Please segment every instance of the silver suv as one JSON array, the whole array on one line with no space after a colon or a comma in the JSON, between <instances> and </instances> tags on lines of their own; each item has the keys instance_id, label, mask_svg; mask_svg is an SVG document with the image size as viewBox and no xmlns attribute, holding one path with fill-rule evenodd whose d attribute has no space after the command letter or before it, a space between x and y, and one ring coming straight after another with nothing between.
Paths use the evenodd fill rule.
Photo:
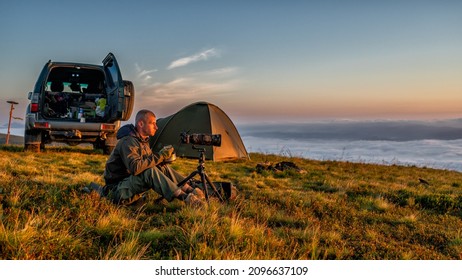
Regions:
<instances>
[{"instance_id":1,"label":"silver suv","mask_svg":"<svg viewBox=\"0 0 462 280\"><path fill-rule=\"evenodd\" d=\"M26 110L25 135L24 141L26 150L39 152L47 144L53 142L63 142L72 146L82 143L92 143L95 149L103 149L105 154L109 154L113 149L116 143L116 133L120 126L120 121L125 121L129 119L133 110L134 99L135 93L133 83L122 79L121 73L114 55L110 52L104 59L101 65L94 65L78 63L56 62L49 61L44 67L34 87L34 91L29 93L30 103Z\"/></svg>"}]
</instances>

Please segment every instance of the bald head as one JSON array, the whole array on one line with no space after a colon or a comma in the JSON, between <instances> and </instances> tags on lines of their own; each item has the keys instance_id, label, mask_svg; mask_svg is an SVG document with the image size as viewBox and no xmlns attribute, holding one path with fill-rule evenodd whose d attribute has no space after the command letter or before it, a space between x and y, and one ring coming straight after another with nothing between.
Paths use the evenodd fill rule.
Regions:
<instances>
[{"instance_id":1,"label":"bald head","mask_svg":"<svg viewBox=\"0 0 462 280\"><path fill-rule=\"evenodd\" d=\"M139 121L144 120L145 120L147 116L153 116L154 118L156 117L154 113L152 111L145 109L141 109L137 114L135 118L135 124L138 124Z\"/></svg>"},{"instance_id":2,"label":"bald head","mask_svg":"<svg viewBox=\"0 0 462 280\"><path fill-rule=\"evenodd\" d=\"M156 120L156 116L153 112L149 110L143 109L138 112L135 118L135 126L138 132L142 137L146 137L153 136L157 130Z\"/></svg>"}]
</instances>

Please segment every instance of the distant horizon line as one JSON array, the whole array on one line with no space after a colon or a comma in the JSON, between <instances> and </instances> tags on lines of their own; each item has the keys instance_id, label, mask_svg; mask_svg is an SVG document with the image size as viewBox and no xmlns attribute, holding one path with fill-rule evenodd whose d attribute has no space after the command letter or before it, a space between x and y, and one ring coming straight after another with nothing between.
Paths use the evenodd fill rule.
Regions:
<instances>
[{"instance_id":1,"label":"distant horizon line","mask_svg":"<svg viewBox=\"0 0 462 280\"><path fill-rule=\"evenodd\" d=\"M401 122L407 122L430 123L440 122L455 121L462 121L462 113L460 117L434 118L318 118L296 119L283 119L279 120L269 119L264 120L260 119L244 119L246 120L239 119L233 122L240 125L251 124L271 125L278 124L309 124L336 123L363 123L386 122L394 123Z\"/></svg>"},{"instance_id":2,"label":"distant horizon line","mask_svg":"<svg viewBox=\"0 0 462 280\"><path fill-rule=\"evenodd\" d=\"M371 118L347 118L343 117L335 118L308 118L304 119L298 118L290 118L277 120L275 119L267 119L263 120L259 117L253 118L239 119L239 117L235 118L237 120L234 120L230 117L233 123L242 125L243 124L267 124L271 125L276 124L307 124L330 123L334 122L337 123L359 123L382 122L421 122L428 123L450 121L462 121L462 113L460 117L432 118ZM11 125L11 129L19 129L24 127L25 123L24 121L12 121ZM0 130L7 129L8 125L8 120L0 121L4 124L0 126ZM129 121L125 121L124 123L132 123Z\"/></svg>"}]
</instances>

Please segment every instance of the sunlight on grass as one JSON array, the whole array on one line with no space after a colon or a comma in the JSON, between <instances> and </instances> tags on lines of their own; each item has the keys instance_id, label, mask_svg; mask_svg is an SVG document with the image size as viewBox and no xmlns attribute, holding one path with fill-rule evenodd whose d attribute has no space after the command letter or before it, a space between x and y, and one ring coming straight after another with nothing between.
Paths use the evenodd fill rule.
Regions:
<instances>
[{"instance_id":1,"label":"sunlight on grass","mask_svg":"<svg viewBox=\"0 0 462 280\"><path fill-rule=\"evenodd\" d=\"M61 214L55 212L51 217L38 213L25 214L25 220L18 215L9 228L2 223L0 230L0 242L6 246L6 249L14 252L13 259L65 259L77 257L82 253L85 246L73 233L73 224L69 224Z\"/></svg>"},{"instance_id":2,"label":"sunlight on grass","mask_svg":"<svg viewBox=\"0 0 462 280\"><path fill-rule=\"evenodd\" d=\"M41 154L25 153L20 150L0 150L0 242L2 258L7 259L227 259L462 259L462 187L462 173L438 170L325 161L316 161L267 155L251 154L252 161L220 162L207 162L208 173L213 181L230 181L238 188L239 194L235 201L223 204L211 199L210 206L192 208L177 200L170 203L155 201L160 195L150 192L143 207L119 207L93 193L89 194L82 192L83 187L92 181L103 184L104 167L107 156L88 150L50 148ZM276 173L270 172L256 173L256 162L291 160L308 172L302 174L291 172ZM180 158L172 165L184 174L194 171L198 161ZM427 178L432 184L426 187L418 183L418 178Z\"/></svg>"},{"instance_id":3,"label":"sunlight on grass","mask_svg":"<svg viewBox=\"0 0 462 280\"><path fill-rule=\"evenodd\" d=\"M232 213L232 215L230 219L229 220L229 233L228 237L230 241L234 243L238 243L242 242L245 237L246 231L245 225L247 221L245 219L241 219L238 213Z\"/></svg>"},{"instance_id":4,"label":"sunlight on grass","mask_svg":"<svg viewBox=\"0 0 462 280\"><path fill-rule=\"evenodd\" d=\"M384 199L380 197L378 198L367 198L362 200L361 204L361 208L365 210L377 212L382 213L388 210L388 209L392 207L392 204L391 204Z\"/></svg>"},{"instance_id":5,"label":"sunlight on grass","mask_svg":"<svg viewBox=\"0 0 462 280\"><path fill-rule=\"evenodd\" d=\"M115 211L108 213L102 213L96 222L95 229L98 234L104 236L116 236L122 233L127 230L133 229L136 224L136 220L129 217L124 217L120 212L122 211Z\"/></svg>"},{"instance_id":6,"label":"sunlight on grass","mask_svg":"<svg viewBox=\"0 0 462 280\"><path fill-rule=\"evenodd\" d=\"M417 215L413 213L408 215L404 216L401 221L405 223L414 223L418 222L418 215Z\"/></svg>"},{"instance_id":7,"label":"sunlight on grass","mask_svg":"<svg viewBox=\"0 0 462 280\"><path fill-rule=\"evenodd\" d=\"M107 251L102 255L100 259L107 260L138 260L143 259L145 254L149 248L149 244L140 244L138 236L133 234L129 236L126 240L123 240L114 245L109 247Z\"/></svg>"}]
</instances>

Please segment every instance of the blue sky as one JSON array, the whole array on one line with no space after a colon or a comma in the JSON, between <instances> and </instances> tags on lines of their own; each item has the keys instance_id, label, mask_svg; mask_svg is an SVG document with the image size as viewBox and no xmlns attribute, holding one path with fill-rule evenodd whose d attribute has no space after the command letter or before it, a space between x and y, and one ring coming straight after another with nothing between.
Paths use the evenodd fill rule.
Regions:
<instances>
[{"instance_id":1,"label":"blue sky","mask_svg":"<svg viewBox=\"0 0 462 280\"><path fill-rule=\"evenodd\" d=\"M20 102L14 114L22 117L27 101L27 92L31 91L41 69L47 60L84 62L99 64L108 52L113 52L117 57L124 79L134 81L137 95L135 107L152 109L160 117L172 114L190 103L202 100L219 105L235 122L262 121L306 121L322 119L415 119L458 118L462 116L462 1L117 1L0 1L0 120L4 123L8 113L7 100L12 99Z\"/></svg>"}]
</instances>

